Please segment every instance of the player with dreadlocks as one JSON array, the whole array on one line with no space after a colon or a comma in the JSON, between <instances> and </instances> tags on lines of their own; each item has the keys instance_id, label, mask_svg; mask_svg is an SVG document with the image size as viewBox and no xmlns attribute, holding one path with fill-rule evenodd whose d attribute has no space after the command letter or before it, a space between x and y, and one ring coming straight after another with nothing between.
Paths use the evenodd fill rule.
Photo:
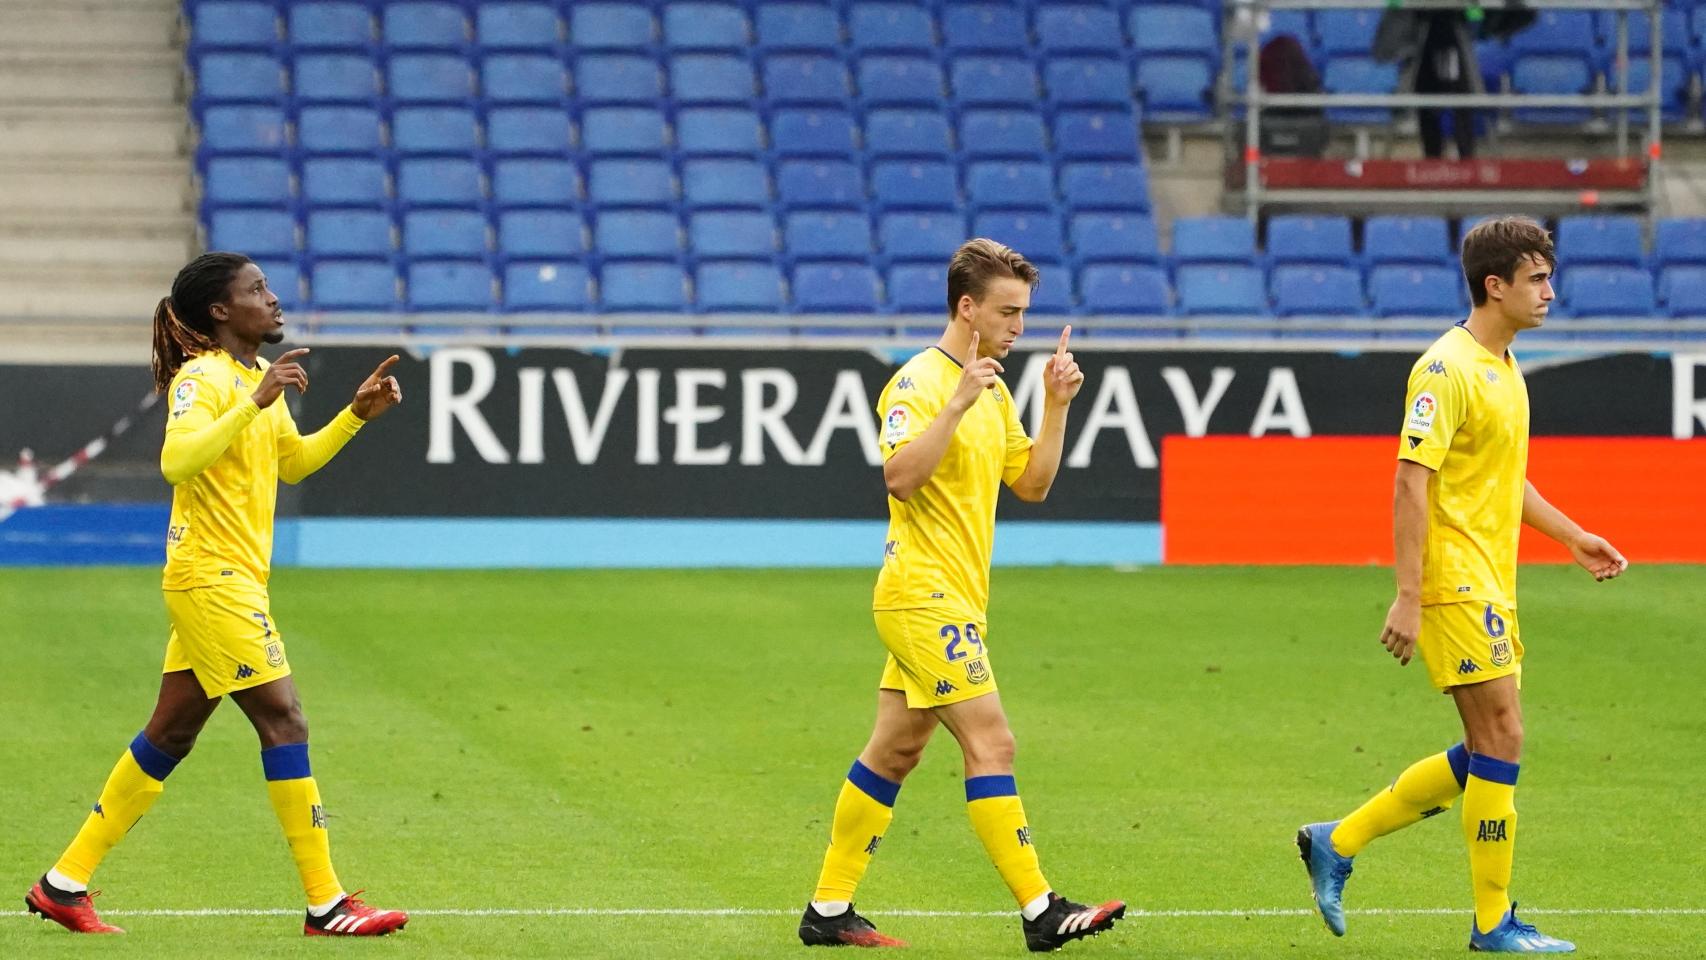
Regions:
<instances>
[{"instance_id":1,"label":"player with dreadlocks","mask_svg":"<svg viewBox=\"0 0 1706 960\"><path fill-rule=\"evenodd\" d=\"M267 594L277 482L297 483L326 464L370 420L401 402L400 385L387 371L399 358L389 356L357 389L353 402L316 433L302 436L281 396L288 386L305 393L309 376L297 360L307 349L289 350L270 365L257 355L261 346L283 341L283 313L260 268L243 255L214 252L198 257L180 271L153 319L153 370L157 388L171 398L160 465L174 492L162 589L171 626L154 714L120 757L85 822L56 864L26 894L28 910L78 933L120 933L95 915L87 886L101 860L153 805L168 775L185 758L223 696L230 695L257 730L268 793L300 873L308 904L306 935L382 935L402 928L409 918L401 911L374 909L344 891L332 867L322 799L309 767L306 724L277 624L272 621Z\"/></svg>"}]
</instances>

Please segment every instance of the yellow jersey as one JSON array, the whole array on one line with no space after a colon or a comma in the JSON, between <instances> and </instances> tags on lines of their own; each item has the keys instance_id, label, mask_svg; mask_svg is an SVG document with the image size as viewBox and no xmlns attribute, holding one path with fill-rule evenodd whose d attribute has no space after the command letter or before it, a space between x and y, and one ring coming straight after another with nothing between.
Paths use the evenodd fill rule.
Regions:
<instances>
[{"instance_id":1,"label":"yellow jersey","mask_svg":"<svg viewBox=\"0 0 1706 960\"><path fill-rule=\"evenodd\" d=\"M946 607L981 617L986 611L995 514L1000 484L1014 482L1026 468L1032 443L1021 424L1011 392L1000 382L982 393L961 419L934 474L905 501L888 498L890 518L883 563L874 592L874 610ZM912 358L896 372L882 392L877 409L882 419L881 449L885 462L922 433L945 407L961 380L963 365L936 346Z\"/></svg>"},{"instance_id":2,"label":"yellow jersey","mask_svg":"<svg viewBox=\"0 0 1706 960\"><path fill-rule=\"evenodd\" d=\"M270 573L277 482L282 479L293 484L322 467L364 424L347 406L325 428L308 437L301 436L282 396L263 410L251 399L268 364L262 359L251 369L222 350L193 357L176 373L168 389L170 404L161 458L162 472L174 489L162 587L175 590L242 581L265 587Z\"/></svg>"},{"instance_id":3,"label":"yellow jersey","mask_svg":"<svg viewBox=\"0 0 1706 960\"><path fill-rule=\"evenodd\" d=\"M1423 564L1422 604L1474 601L1516 607L1516 573L1529 438L1529 407L1526 385L1514 356L1495 357L1460 323L1435 342L1415 364L1410 374L1398 456L1433 469L1429 482L1430 515Z\"/></svg>"}]
</instances>

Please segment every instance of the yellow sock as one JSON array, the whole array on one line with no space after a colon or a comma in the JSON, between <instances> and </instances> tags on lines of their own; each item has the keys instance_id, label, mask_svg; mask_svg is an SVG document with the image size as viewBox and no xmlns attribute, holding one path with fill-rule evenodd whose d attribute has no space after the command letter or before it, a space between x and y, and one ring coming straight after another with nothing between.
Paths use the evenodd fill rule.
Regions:
<instances>
[{"instance_id":1,"label":"yellow sock","mask_svg":"<svg viewBox=\"0 0 1706 960\"><path fill-rule=\"evenodd\" d=\"M1015 778L1009 775L991 775L968 778L965 782L968 815L989 857L1021 907L1049 892L1050 886L1041 872L1037 853L1032 843L1024 811L1016 790Z\"/></svg>"},{"instance_id":2,"label":"yellow sock","mask_svg":"<svg viewBox=\"0 0 1706 960\"><path fill-rule=\"evenodd\" d=\"M841 789L835 809L830 843L825 855L813 901L850 901L893 817L893 806L901 784L882 778L856 759Z\"/></svg>"},{"instance_id":3,"label":"yellow sock","mask_svg":"<svg viewBox=\"0 0 1706 960\"><path fill-rule=\"evenodd\" d=\"M1520 765L1478 754L1471 754L1462 812L1463 833L1467 842L1476 909L1476 923L1481 932L1490 932L1511 908L1508 891L1512 868L1517 817L1514 805L1514 791Z\"/></svg>"},{"instance_id":4,"label":"yellow sock","mask_svg":"<svg viewBox=\"0 0 1706 960\"><path fill-rule=\"evenodd\" d=\"M343 891L332 865L325 816L319 790L310 770L307 743L284 745L263 750L262 757L270 799L297 865L309 904L315 906L329 903L337 899Z\"/></svg>"},{"instance_id":5,"label":"yellow sock","mask_svg":"<svg viewBox=\"0 0 1706 960\"><path fill-rule=\"evenodd\" d=\"M163 782L179 762L155 747L139 732L111 772L94 807L70 845L61 856L53 869L86 885L104 857L150 808L163 790Z\"/></svg>"},{"instance_id":6,"label":"yellow sock","mask_svg":"<svg viewBox=\"0 0 1706 960\"><path fill-rule=\"evenodd\" d=\"M1341 856L1354 857L1373 840L1448 809L1463 790L1469 755L1461 743L1448 750L1412 764L1386 789L1377 794L1340 822L1331 835L1332 846Z\"/></svg>"}]
</instances>

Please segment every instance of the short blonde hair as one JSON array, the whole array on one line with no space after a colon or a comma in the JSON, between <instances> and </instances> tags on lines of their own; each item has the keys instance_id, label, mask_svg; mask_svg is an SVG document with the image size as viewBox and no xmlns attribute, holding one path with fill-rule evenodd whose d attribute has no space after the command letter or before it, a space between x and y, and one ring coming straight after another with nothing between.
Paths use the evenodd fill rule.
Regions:
<instances>
[{"instance_id":1,"label":"short blonde hair","mask_svg":"<svg viewBox=\"0 0 1706 960\"><path fill-rule=\"evenodd\" d=\"M1040 277L1038 269L1012 248L986 238L976 238L963 243L950 260L947 273L947 306L950 317L957 315L958 304L962 296L970 295L975 302L981 302L991 280L1004 277L1018 279L1035 289Z\"/></svg>"}]
</instances>

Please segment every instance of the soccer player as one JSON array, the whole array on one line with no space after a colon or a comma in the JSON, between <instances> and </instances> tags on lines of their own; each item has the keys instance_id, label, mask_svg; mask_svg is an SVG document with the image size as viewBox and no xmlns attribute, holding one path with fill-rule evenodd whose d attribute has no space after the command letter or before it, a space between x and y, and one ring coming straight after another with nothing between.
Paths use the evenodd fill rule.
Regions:
<instances>
[{"instance_id":1,"label":"soccer player","mask_svg":"<svg viewBox=\"0 0 1706 960\"><path fill-rule=\"evenodd\" d=\"M1058 896L1044 877L1013 775L1014 741L995 684L986 611L997 493L1002 482L1024 501L1043 501L1059 468L1068 409L1085 378L1068 350L1069 327L1044 369L1044 423L1034 444L1021 425L1012 395L1000 379L1002 364L1020 333L1039 272L1017 252L987 239L973 239L960 247L947 268L947 327L936 345L914 357L898 370L881 394L882 449L891 520L873 604L877 633L889 654L880 680L874 731L842 784L818 884L797 931L806 945L905 946L904 942L884 935L852 908L853 895L892 818L897 793L940 723L956 738L963 753L967 810L974 829L1022 912L1024 938L1030 950L1048 950L1110 928L1126 909L1119 900L1088 907Z\"/></svg>"},{"instance_id":2,"label":"soccer player","mask_svg":"<svg viewBox=\"0 0 1706 960\"><path fill-rule=\"evenodd\" d=\"M1461 262L1474 304L1469 316L1434 343L1412 367L1399 443L1393 508L1397 593L1384 624L1380 642L1403 665L1419 650L1434 686L1452 696L1462 721L1464 741L1408 767L1394 783L1341 820L1305 825L1296 836L1320 913L1335 936L1346 930L1341 896L1355 856L1372 840L1450 808L1460 794L1475 906L1469 948L1478 951L1524 953L1573 951L1573 945L1517 920L1508 893L1517 823L1514 801L1523 737L1519 693L1524 649L1516 611L1515 581L1520 526L1525 523L1568 547L1576 561L1600 581L1616 577L1627 568L1627 560L1606 540L1585 531L1545 499L1525 477L1529 426L1528 396L1522 374L1509 349L1518 332L1542 326L1553 297L1554 245L1544 229L1529 219L1510 217L1482 222L1463 239Z\"/></svg>"},{"instance_id":3,"label":"soccer player","mask_svg":"<svg viewBox=\"0 0 1706 960\"><path fill-rule=\"evenodd\" d=\"M165 603L171 624L158 700L152 716L119 758L87 819L59 860L26 894L28 910L78 933L123 933L96 917L86 885L103 858L151 807L224 695L232 697L259 735L261 764L272 803L301 876L309 906L303 931L309 935L381 935L401 929L409 918L401 911L374 909L345 891L333 869L320 791L310 769L306 726L279 627L271 618L267 593L277 481L297 483L323 466L370 420L402 401L400 386L386 371L398 358L387 358L356 390L353 402L316 433L302 437L281 397L288 386L305 392L309 377L296 359L307 350L289 350L270 366L258 356L259 347L283 340L283 313L259 266L237 253L207 253L184 266L153 316L153 368L157 389L171 393L161 465L174 491L163 580Z\"/></svg>"}]
</instances>

